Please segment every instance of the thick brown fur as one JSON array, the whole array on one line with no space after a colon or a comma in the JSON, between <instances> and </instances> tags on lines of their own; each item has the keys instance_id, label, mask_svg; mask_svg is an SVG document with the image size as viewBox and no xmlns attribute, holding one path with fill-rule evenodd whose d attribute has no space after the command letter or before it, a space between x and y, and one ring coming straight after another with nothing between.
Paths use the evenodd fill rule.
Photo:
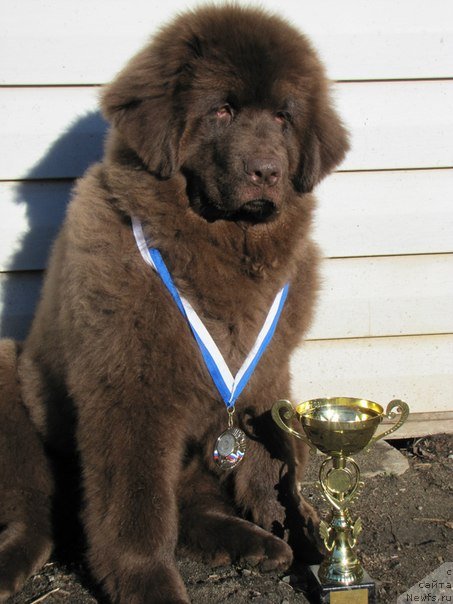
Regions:
<instances>
[{"instance_id":1,"label":"thick brown fur","mask_svg":"<svg viewBox=\"0 0 453 604\"><path fill-rule=\"evenodd\" d=\"M82 520L87 544L87 564L113 603L187 603L189 599L173 558L177 543L214 564L239 562L257 565L263 570L288 568L294 554L308 559L317 556L313 538L316 515L297 490L307 451L273 425L269 412L274 401L290 396L289 356L311 321L317 286L318 252L308 236L314 204L313 187L341 161L347 148L346 133L332 107L323 70L308 41L285 22L260 10L228 6L206 7L177 18L138 55L102 94L102 109L113 125L104 161L92 168L78 184L53 250L38 311L18 362L19 389L10 347L2 357L1 406L17 418L16 440L24 439L23 451L13 460L2 435L1 484L0 586L3 594L12 593L48 554L50 475L41 445L58 458L75 453L81 467L83 490ZM214 442L227 425L227 415L186 323L162 283L139 254L131 230L131 216L141 219L146 235L161 252L180 292L194 305L234 374L251 348L277 291L289 280L289 296L274 337L237 404L235 421L246 432L248 449L244 460L232 471L219 470L211 459ZM21 560L13 538L8 550L5 533L20 525L26 540L26 559ZM24 479L37 506L29 511ZM40 438L29 434L33 423Z\"/></svg>"},{"instance_id":2,"label":"thick brown fur","mask_svg":"<svg viewBox=\"0 0 453 604\"><path fill-rule=\"evenodd\" d=\"M1 460L0 532L0 602L20 588L29 575L36 571L47 561L52 549L51 521L50 514L52 489L52 479L43 446L29 417L21 402L17 371L18 347L12 340L1 340L0 345L0 447Z\"/></svg>"}]
</instances>

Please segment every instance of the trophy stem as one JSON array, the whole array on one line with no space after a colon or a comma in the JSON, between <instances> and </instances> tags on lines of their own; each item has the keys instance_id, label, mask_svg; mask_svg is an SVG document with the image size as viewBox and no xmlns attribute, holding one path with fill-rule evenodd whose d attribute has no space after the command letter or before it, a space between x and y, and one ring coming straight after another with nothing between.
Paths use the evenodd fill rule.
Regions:
<instances>
[{"instance_id":1,"label":"trophy stem","mask_svg":"<svg viewBox=\"0 0 453 604\"><path fill-rule=\"evenodd\" d=\"M356 539L354 536L354 527L348 510L333 510L329 526L331 536L329 545L330 551L321 564L318 573L319 578L322 583L331 584L348 585L361 582L364 573L363 568L354 550Z\"/></svg>"},{"instance_id":2,"label":"trophy stem","mask_svg":"<svg viewBox=\"0 0 453 604\"><path fill-rule=\"evenodd\" d=\"M346 467L346 463L348 458L345 457L340 455L333 455L332 458L332 464L334 469L343 469Z\"/></svg>"},{"instance_id":3,"label":"trophy stem","mask_svg":"<svg viewBox=\"0 0 453 604\"><path fill-rule=\"evenodd\" d=\"M353 522L347 506L356 495L360 484L360 472L356 463L353 459L340 455L333 455L325 460L321 466L320 473L320 484L324 498L333 505L329 524L321 521L320 532L328 553L320 566L318 574L320 582L343 585L348 585L361 582L364 572L354 550L361 527L360 518Z\"/></svg>"}]
</instances>

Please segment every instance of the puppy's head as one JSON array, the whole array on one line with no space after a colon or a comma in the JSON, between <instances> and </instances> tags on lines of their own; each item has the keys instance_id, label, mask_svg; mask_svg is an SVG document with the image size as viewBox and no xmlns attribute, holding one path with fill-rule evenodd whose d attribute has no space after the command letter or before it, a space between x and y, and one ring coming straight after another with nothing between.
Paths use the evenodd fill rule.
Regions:
<instances>
[{"instance_id":1,"label":"puppy's head","mask_svg":"<svg viewBox=\"0 0 453 604\"><path fill-rule=\"evenodd\" d=\"M348 147L346 132L330 101L328 87L322 66L307 40L283 20L256 9L227 6L205 8L178 18L158 34L152 43L136 56L104 91L102 101L103 113L113 124L123 143L135 153L148 170L160 178L171 178L178 170L186 175L191 203L209 218L267 220L279 212L290 195L308 192L342 160Z\"/></svg>"}]
</instances>

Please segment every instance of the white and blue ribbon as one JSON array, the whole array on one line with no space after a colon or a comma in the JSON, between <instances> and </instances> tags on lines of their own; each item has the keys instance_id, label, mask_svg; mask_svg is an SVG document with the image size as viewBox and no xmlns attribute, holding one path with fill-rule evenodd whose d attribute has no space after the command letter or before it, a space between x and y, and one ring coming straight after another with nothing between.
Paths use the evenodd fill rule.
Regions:
<instances>
[{"instance_id":1,"label":"white and blue ribbon","mask_svg":"<svg viewBox=\"0 0 453 604\"><path fill-rule=\"evenodd\" d=\"M267 317L256 339L255 343L235 377L231 373L220 351L198 315L187 299L180 295L164 262L160 253L156 248L148 247L140 221L133 216L132 227L138 248L145 262L149 265L158 273L181 312L188 322L213 381L228 409L234 408L235 402L247 384L255 368L273 336L286 300L289 288L289 282L278 292L270 309Z\"/></svg>"}]
</instances>

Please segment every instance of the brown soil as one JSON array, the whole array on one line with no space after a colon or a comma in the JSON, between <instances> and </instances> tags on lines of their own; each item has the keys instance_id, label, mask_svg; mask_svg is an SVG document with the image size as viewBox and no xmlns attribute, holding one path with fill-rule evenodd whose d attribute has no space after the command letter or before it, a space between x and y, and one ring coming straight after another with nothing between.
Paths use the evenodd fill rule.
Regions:
<instances>
[{"instance_id":1,"label":"brown soil","mask_svg":"<svg viewBox=\"0 0 453 604\"><path fill-rule=\"evenodd\" d=\"M368 572L378 581L378 602L395 604L397 597L444 562L453 561L453 517L452 513L453 435L440 435L433 437L396 443L409 460L410 468L403 476L386 475L369 478L354 508L363 520L364 530L360 540L360 556ZM242 604L249 601L258 604L287 604L308 602L300 590L304 587L304 568L296 568L284 575L263 575L253 570L233 567L215 569L187 560L180 560L180 568L194 604ZM104 602L100 595L95 592L81 565L64 565L56 560L46 565L40 572L29 580L21 593L10 600L11 604L54 604L58 603L93 604ZM312 500L320 510L326 509L316 490L308 486L305 490L305 496Z\"/></svg>"}]
</instances>

